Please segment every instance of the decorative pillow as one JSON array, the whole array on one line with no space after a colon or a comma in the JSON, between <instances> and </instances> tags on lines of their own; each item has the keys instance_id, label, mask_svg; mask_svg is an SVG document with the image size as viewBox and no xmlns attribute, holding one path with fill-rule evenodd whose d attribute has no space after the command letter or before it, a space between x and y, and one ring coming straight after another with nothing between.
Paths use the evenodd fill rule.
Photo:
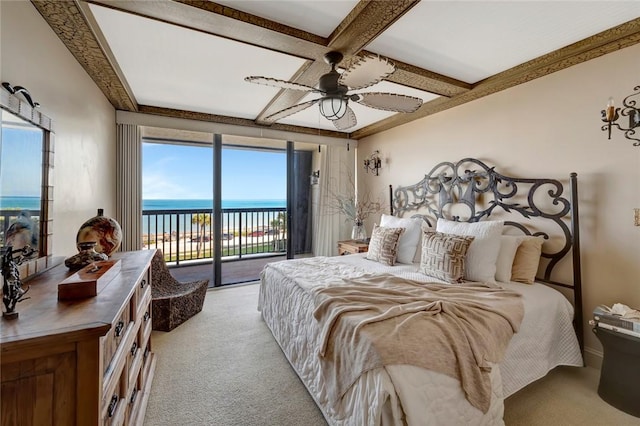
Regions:
<instances>
[{"instance_id":1,"label":"decorative pillow","mask_svg":"<svg viewBox=\"0 0 640 426\"><path fill-rule=\"evenodd\" d=\"M418 218L399 218L394 216L383 214L381 217L380 226L385 227L399 227L405 229L398 243L398 249L397 262L412 264L419 244L421 236L421 224L422 220Z\"/></svg>"},{"instance_id":2,"label":"decorative pillow","mask_svg":"<svg viewBox=\"0 0 640 426\"><path fill-rule=\"evenodd\" d=\"M392 266L395 265L398 249L398 242L405 228L391 228L374 225L374 227L370 241L366 257L368 259Z\"/></svg>"},{"instance_id":3,"label":"decorative pillow","mask_svg":"<svg viewBox=\"0 0 640 426\"><path fill-rule=\"evenodd\" d=\"M496 269L495 280L501 282L511 282L512 266L516 252L520 244L525 238L525 236L502 235L500 238L500 249L496 264Z\"/></svg>"},{"instance_id":4,"label":"decorative pillow","mask_svg":"<svg viewBox=\"0 0 640 426\"><path fill-rule=\"evenodd\" d=\"M464 281L465 259L470 246L474 239L474 236L462 236L437 232L430 229L422 229L422 251L419 271L424 274L444 281L450 283L459 283Z\"/></svg>"},{"instance_id":5,"label":"decorative pillow","mask_svg":"<svg viewBox=\"0 0 640 426\"><path fill-rule=\"evenodd\" d=\"M435 231L466 236L474 236L475 238L469 248L465 265L465 280L495 284L496 262L500 248L500 237L502 233L504 225L504 221L464 222L456 222L443 219L438 219Z\"/></svg>"},{"instance_id":6,"label":"decorative pillow","mask_svg":"<svg viewBox=\"0 0 640 426\"><path fill-rule=\"evenodd\" d=\"M520 244L516 252L513 263L511 275L511 280L514 281L529 284L533 284L536 276L541 255L542 247L545 238L541 236L525 236L523 240Z\"/></svg>"}]
</instances>

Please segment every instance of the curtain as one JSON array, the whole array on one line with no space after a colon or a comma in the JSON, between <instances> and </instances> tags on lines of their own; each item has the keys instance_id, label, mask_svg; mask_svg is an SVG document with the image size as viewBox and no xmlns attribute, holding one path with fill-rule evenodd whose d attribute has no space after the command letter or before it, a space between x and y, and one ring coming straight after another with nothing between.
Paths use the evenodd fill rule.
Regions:
<instances>
[{"instance_id":1,"label":"curtain","mask_svg":"<svg viewBox=\"0 0 640 426\"><path fill-rule=\"evenodd\" d=\"M312 242L311 204L310 177L312 172L311 168L313 152L298 150L294 152L294 172L293 191L294 195L293 206L293 250L294 254L302 254L312 252L311 240Z\"/></svg>"},{"instance_id":2,"label":"curtain","mask_svg":"<svg viewBox=\"0 0 640 426\"><path fill-rule=\"evenodd\" d=\"M353 150L349 151L343 146L322 146L320 154L320 183L314 187L314 224L313 253L317 256L332 256L337 255L337 244L339 240L349 239L352 226L343 214L336 211L333 205L332 194L339 193L343 194L348 191L353 191L354 175L354 163L355 159Z\"/></svg>"},{"instance_id":3,"label":"curtain","mask_svg":"<svg viewBox=\"0 0 640 426\"><path fill-rule=\"evenodd\" d=\"M125 251L138 250L142 248L142 232L141 228L142 208L142 178L141 170L142 166L141 145L141 134L138 126L130 124L117 124L117 157L116 218L122 227L123 235L121 250Z\"/></svg>"}]
</instances>

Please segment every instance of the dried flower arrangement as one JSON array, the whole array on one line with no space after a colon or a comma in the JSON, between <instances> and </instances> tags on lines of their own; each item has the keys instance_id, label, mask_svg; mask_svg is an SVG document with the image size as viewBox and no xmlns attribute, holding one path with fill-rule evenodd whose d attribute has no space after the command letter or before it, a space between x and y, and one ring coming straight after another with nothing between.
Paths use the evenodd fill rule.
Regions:
<instances>
[{"instance_id":1,"label":"dried flower arrangement","mask_svg":"<svg viewBox=\"0 0 640 426\"><path fill-rule=\"evenodd\" d=\"M365 220L371 215L379 212L383 209L384 204L379 198L374 199L368 191L359 193L356 199L355 183L353 176L349 173L349 186L346 193L339 193L331 189L327 190L328 198L327 205L330 211L345 215L348 221L352 222L356 226L362 226Z\"/></svg>"}]
</instances>

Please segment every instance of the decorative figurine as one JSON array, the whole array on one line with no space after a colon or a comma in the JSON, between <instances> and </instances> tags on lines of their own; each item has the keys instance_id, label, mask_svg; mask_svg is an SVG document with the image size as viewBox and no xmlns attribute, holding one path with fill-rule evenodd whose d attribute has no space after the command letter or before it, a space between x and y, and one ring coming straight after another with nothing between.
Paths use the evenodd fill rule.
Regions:
<instances>
[{"instance_id":1,"label":"decorative figurine","mask_svg":"<svg viewBox=\"0 0 640 426\"><path fill-rule=\"evenodd\" d=\"M17 303L29 298L25 296L29 289L28 286L26 290L22 289L22 282L19 275L18 265L31 256L35 251L32 247L27 245L15 251L12 246L6 246L3 250L1 258L1 270L3 277L3 301L6 310L3 314L3 318L10 319L16 319L19 313L14 311Z\"/></svg>"},{"instance_id":2,"label":"decorative figurine","mask_svg":"<svg viewBox=\"0 0 640 426\"><path fill-rule=\"evenodd\" d=\"M79 253L69 258L65 259L65 265L72 270L79 269L94 262L108 260L108 256L103 253L99 253L95 251L96 243L95 241L90 241L86 242L81 242L77 245L81 248Z\"/></svg>"}]
</instances>

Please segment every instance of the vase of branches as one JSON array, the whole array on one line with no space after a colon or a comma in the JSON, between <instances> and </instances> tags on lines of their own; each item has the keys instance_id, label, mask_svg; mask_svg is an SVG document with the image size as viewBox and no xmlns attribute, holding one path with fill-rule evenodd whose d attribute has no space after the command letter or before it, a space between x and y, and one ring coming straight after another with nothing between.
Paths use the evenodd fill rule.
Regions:
<instances>
[{"instance_id":1,"label":"vase of branches","mask_svg":"<svg viewBox=\"0 0 640 426\"><path fill-rule=\"evenodd\" d=\"M361 191L356 198L355 183L351 175L349 177L349 186L345 192L328 191L329 197L328 204L331 210L343 214L352 225L351 239L363 242L367 240L367 233L363 222L371 215L380 212L383 208L383 203L378 199L374 199L368 191Z\"/></svg>"},{"instance_id":2,"label":"vase of branches","mask_svg":"<svg viewBox=\"0 0 640 426\"><path fill-rule=\"evenodd\" d=\"M359 242L365 242L367 238L367 233L363 221L356 219L352 228L351 237L352 240L355 240Z\"/></svg>"}]
</instances>

